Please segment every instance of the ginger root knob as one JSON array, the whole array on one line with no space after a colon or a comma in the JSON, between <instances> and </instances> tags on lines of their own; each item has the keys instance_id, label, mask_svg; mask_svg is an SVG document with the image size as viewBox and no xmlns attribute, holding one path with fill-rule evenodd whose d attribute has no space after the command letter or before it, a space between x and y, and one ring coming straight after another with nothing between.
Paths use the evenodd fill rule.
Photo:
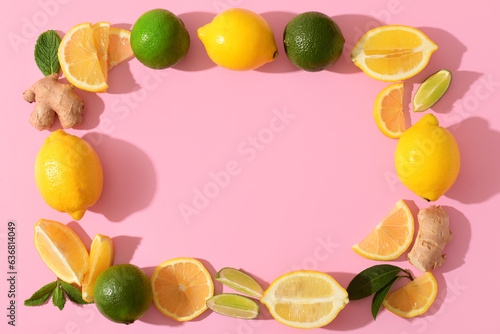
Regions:
<instances>
[{"instance_id":1,"label":"ginger root knob","mask_svg":"<svg viewBox=\"0 0 500 334\"><path fill-rule=\"evenodd\" d=\"M84 103L82 99L73 92L73 85L58 82L59 73L55 73L39 80L23 93L23 97L27 102L31 103L36 101L36 105L30 117L30 122L36 129L41 130L48 129L52 126L56 113L58 116L61 124L63 128L70 128L83 122L82 114L84 111Z\"/></svg>"},{"instance_id":2,"label":"ginger root knob","mask_svg":"<svg viewBox=\"0 0 500 334\"><path fill-rule=\"evenodd\" d=\"M442 253L445 246L451 241L452 235L449 229L449 217L447 212L440 206L431 205L429 208L420 210L418 214L419 230L415 243L411 250L408 254L408 258L411 264L422 271L429 271L442 265L446 260L446 255Z\"/></svg>"}]
</instances>

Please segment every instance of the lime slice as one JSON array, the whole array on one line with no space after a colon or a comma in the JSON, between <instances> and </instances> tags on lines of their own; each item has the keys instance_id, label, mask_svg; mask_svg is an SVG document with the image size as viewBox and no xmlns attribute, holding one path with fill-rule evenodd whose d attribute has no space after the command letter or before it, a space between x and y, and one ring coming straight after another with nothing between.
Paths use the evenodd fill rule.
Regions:
<instances>
[{"instance_id":1,"label":"lime slice","mask_svg":"<svg viewBox=\"0 0 500 334\"><path fill-rule=\"evenodd\" d=\"M413 99L413 108L415 112L421 112L426 110L433 106L445 93L448 89L451 83L452 75L450 71L444 69L435 73L427 78L419 87Z\"/></svg>"},{"instance_id":2,"label":"lime slice","mask_svg":"<svg viewBox=\"0 0 500 334\"><path fill-rule=\"evenodd\" d=\"M214 296L207 300L207 307L219 314L242 319L255 319L259 314L260 309L258 304L250 298L241 295L229 293L223 293Z\"/></svg>"},{"instance_id":3,"label":"lime slice","mask_svg":"<svg viewBox=\"0 0 500 334\"><path fill-rule=\"evenodd\" d=\"M264 291L257 281L253 278L247 274L239 270L232 268L227 267L220 270L216 275L215 279L225 285L239 292L250 296L255 297L260 299L263 295Z\"/></svg>"}]
</instances>

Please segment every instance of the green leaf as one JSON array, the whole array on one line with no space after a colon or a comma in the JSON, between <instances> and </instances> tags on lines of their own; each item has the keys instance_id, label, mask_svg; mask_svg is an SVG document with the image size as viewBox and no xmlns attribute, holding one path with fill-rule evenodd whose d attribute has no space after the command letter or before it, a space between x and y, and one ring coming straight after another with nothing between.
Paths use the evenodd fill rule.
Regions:
<instances>
[{"instance_id":1,"label":"green leaf","mask_svg":"<svg viewBox=\"0 0 500 334\"><path fill-rule=\"evenodd\" d=\"M350 300L358 300L369 296L381 289L393 279L399 272L403 271L403 269L396 266L383 264L385 265L376 265L366 269L353 278L348 287L347 290Z\"/></svg>"},{"instance_id":2,"label":"green leaf","mask_svg":"<svg viewBox=\"0 0 500 334\"><path fill-rule=\"evenodd\" d=\"M25 300L24 303L25 306L37 306L42 304L47 300L49 299L53 292L56 287L56 281L55 281L45 285L34 293L30 298Z\"/></svg>"},{"instance_id":3,"label":"green leaf","mask_svg":"<svg viewBox=\"0 0 500 334\"><path fill-rule=\"evenodd\" d=\"M60 66L58 56L58 49L61 42L61 39L57 33L53 30L48 30L39 36L35 45L34 55L36 64L45 76L55 73L59 73Z\"/></svg>"},{"instance_id":4,"label":"green leaf","mask_svg":"<svg viewBox=\"0 0 500 334\"><path fill-rule=\"evenodd\" d=\"M397 276L392 279L392 280L379 290L376 292L373 298L372 303L371 310L374 320L376 320L376 317L388 293L395 282L399 279L403 277L408 277L406 276Z\"/></svg>"},{"instance_id":5,"label":"green leaf","mask_svg":"<svg viewBox=\"0 0 500 334\"><path fill-rule=\"evenodd\" d=\"M80 305L89 304L89 303L84 300L83 300L81 291L77 288L74 286L66 282L62 281L60 281L61 286L64 291L69 299L71 301Z\"/></svg>"},{"instance_id":6,"label":"green leaf","mask_svg":"<svg viewBox=\"0 0 500 334\"><path fill-rule=\"evenodd\" d=\"M54 290L53 297L52 295L52 300L53 304L61 310L63 309L66 301L63 291L60 285L60 282L62 281L57 280L56 288Z\"/></svg>"}]
</instances>

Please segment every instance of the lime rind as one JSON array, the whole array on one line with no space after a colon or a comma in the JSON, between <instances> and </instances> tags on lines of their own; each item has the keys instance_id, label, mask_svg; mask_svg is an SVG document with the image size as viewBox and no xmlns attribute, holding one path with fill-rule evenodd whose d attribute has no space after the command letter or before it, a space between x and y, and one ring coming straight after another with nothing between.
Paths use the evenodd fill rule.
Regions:
<instances>
[{"instance_id":1,"label":"lime rind","mask_svg":"<svg viewBox=\"0 0 500 334\"><path fill-rule=\"evenodd\" d=\"M236 318L249 320L254 319L258 316L260 312L260 308L257 302L248 297L237 294L229 293L223 293L214 296L207 300L207 307L213 311L219 314Z\"/></svg>"},{"instance_id":2,"label":"lime rind","mask_svg":"<svg viewBox=\"0 0 500 334\"><path fill-rule=\"evenodd\" d=\"M227 267L220 270L217 274L215 278L216 280L238 292L260 299L264 294L264 290L260 285L254 278L247 274L237 269Z\"/></svg>"},{"instance_id":3,"label":"lime rind","mask_svg":"<svg viewBox=\"0 0 500 334\"><path fill-rule=\"evenodd\" d=\"M452 75L450 71L445 69L443 69L428 77L418 88L413 99L413 108L415 112L422 112L430 108L441 99L448 89L451 83Z\"/></svg>"}]
</instances>

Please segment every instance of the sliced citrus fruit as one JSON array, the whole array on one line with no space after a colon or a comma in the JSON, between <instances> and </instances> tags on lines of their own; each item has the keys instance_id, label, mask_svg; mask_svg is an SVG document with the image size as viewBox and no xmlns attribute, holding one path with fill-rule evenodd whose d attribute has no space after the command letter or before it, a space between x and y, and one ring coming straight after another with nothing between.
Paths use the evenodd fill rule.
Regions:
<instances>
[{"instance_id":1,"label":"sliced citrus fruit","mask_svg":"<svg viewBox=\"0 0 500 334\"><path fill-rule=\"evenodd\" d=\"M437 295L437 291L438 287L435 279L431 272L426 272L398 290L388 293L383 303L386 308L393 313L402 317L413 317L422 314L428 310L433 303Z\"/></svg>"},{"instance_id":2,"label":"sliced citrus fruit","mask_svg":"<svg viewBox=\"0 0 500 334\"><path fill-rule=\"evenodd\" d=\"M402 82L391 84L380 92L375 100L373 113L376 124L380 131L386 136L390 138L396 139L400 137L406 129L405 117L403 111L403 101L404 85Z\"/></svg>"},{"instance_id":3,"label":"sliced citrus fruit","mask_svg":"<svg viewBox=\"0 0 500 334\"><path fill-rule=\"evenodd\" d=\"M410 210L403 200L399 200L391 210L373 230L360 242L352 247L355 252L364 257L375 260L392 260L398 258L410 245L413 239L414 229L414 219Z\"/></svg>"},{"instance_id":4,"label":"sliced citrus fruit","mask_svg":"<svg viewBox=\"0 0 500 334\"><path fill-rule=\"evenodd\" d=\"M67 226L59 222L42 219L34 225L34 239L35 247L46 265L62 280L68 283L74 283L81 285L84 274L87 272L89 264L89 255L83 243L76 233Z\"/></svg>"},{"instance_id":5,"label":"sliced citrus fruit","mask_svg":"<svg viewBox=\"0 0 500 334\"><path fill-rule=\"evenodd\" d=\"M107 76L108 68L107 64L108 62L108 50L110 30L110 22L99 22L92 26L93 30L93 34L94 42L96 49L100 66L100 68L106 83L107 81Z\"/></svg>"},{"instance_id":6,"label":"sliced citrus fruit","mask_svg":"<svg viewBox=\"0 0 500 334\"><path fill-rule=\"evenodd\" d=\"M214 286L210 275L202 263L195 259L189 258L176 258L165 262L156 268L151 279L153 290L153 300L156 307L165 315L179 321L184 321L191 320L205 311L207 307L206 301L212 297L214 292Z\"/></svg>"},{"instance_id":7,"label":"sliced citrus fruit","mask_svg":"<svg viewBox=\"0 0 500 334\"><path fill-rule=\"evenodd\" d=\"M263 296L264 290L260 285L254 278L247 274L239 270L232 268L227 267L220 270L216 275L215 279L225 285L241 293L243 293L253 297L260 298Z\"/></svg>"},{"instance_id":8,"label":"sliced citrus fruit","mask_svg":"<svg viewBox=\"0 0 500 334\"><path fill-rule=\"evenodd\" d=\"M89 23L82 23L72 28L63 38L60 44L58 52L58 56L62 71L69 82L81 89L96 92L104 92L108 87L100 66L97 50L94 42L92 25Z\"/></svg>"},{"instance_id":9,"label":"sliced citrus fruit","mask_svg":"<svg viewBox=\"0 0 500 334\"><path fill-rule=\"evenodd\" d=\"M261 300L269 309L273 317L280 322L285 325L297 328L315 328L324 326L331 322L349 301L347 292L330 276L324 273L313 271L296 271L284 275L276 279L265 292Z\"/></svg>"},{"instance_id":10,"label":"sliced citrus fruit","mask_svg":"<svg viewBox=\"0 0 500 334\"><path fill-rule=\"evenodd\" d=\"M108 59L108 69L110 69L118 64L134 55L130 43L130 38L131 32L123 29L112 27L109 31L109 36Z\"/></svg>"},{"instance_id":11,"label":"sliced citrus fruit","mask_svg":"<svg viewBox=\"0 0 500 334\"><path fill-rule=\"evenodd\" d=\"M427 64L432 53L438 48L436 44L430 40L427 36L417 29L412 27L397 25L389 25L376 28L369 31L363 36L353 49L351 53L351 58L353 62L372 78L384 81L398 81L406 79L420 72Z\"/></svg>"},{"instance_id":12,"label":"sliced citrus fruit","mask_svg":"<svg viewBox=\"0 0 500 334\"><path fill-rule=\"evenodd\" d=\"M414 111L417 112L425 111L431 107L438 101L439 101L448 89L451 83L452 75L450 71L444 69L437 72L430 76L421 84L417 90L413 99L413 103Z\"/></svg>"},{"instance_id":13,"label":"sliced citrus fruit","mask_svg":"<svg viewBox=\"0 0 500 334\"><path fill-rule=\"evenodd\" d=\"M259 315L260 309L259 305L252 299L238 294L228 293L223 293L214 296L207 301L207 307L217 313L228 316L243 319L255 319Z\"/></svg>"},{"instance_id":14,"label":"sliced citrus fruit","mask_svg":"<svg viewBox=\"0 0 500 334\"><path fill-rule=\"evenodd\" d=\"M99 234L97 234L94 238L91 245L89 257L89 269L84 276L82 286L82 298L86 301L91 303L94 299L94 288L95 282L100 273L112 266L113 260L113 254L114 254L112 241L110 237Z\"/></svg>"}]
</instances>

